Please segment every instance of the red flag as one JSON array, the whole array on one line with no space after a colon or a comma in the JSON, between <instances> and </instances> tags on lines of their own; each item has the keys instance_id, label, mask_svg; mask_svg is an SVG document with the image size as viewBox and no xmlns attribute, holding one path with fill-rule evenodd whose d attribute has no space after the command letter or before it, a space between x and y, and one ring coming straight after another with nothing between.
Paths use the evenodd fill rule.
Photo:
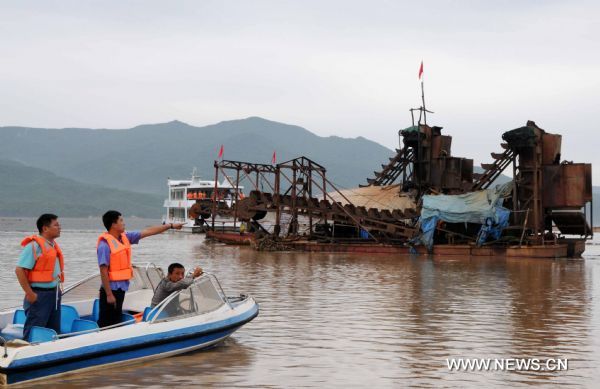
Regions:
<instances>
[{"instance_id":1,"label":"red flag","mask_svg":"<svg viewBox=\"0 0 600 389\"><path fill-rule=\"evenodd\" d=\"M274 151L272 157L272 164L275 164L276 162L276 151Z\"/></svg>"},{"instance_id":2,"label":"red flag","mask_svg":"<svg viewBox=\"0 0 600 389\"><path fill-rule=\"evenodd\" d=\"M218 158L222 158L224 153L224 147L222 144L220 147L219 155L218 153Z\"/></svg>"},{"instance_id":3,"label":"red flag","mask_svg":"<svg viewBox=\"0 0 600 389\"><path fill-rule=\"evenodd\" d=\"M419 79L421 79L423 72L423 62L422 60L420 65L419 72Z\"/></svg>"}]
</instances>

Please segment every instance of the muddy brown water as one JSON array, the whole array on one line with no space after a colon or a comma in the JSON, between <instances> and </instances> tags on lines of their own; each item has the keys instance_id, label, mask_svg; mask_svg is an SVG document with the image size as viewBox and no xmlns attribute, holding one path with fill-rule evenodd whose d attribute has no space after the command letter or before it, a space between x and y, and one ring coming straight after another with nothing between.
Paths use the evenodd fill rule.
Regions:
<instances>
[{"instance_id":1,"label":"muddy brown water","mask_svg":"<svg viewBox=\"0 0 600 389\"><path fill-rule=\"evenodd\" d=\"M37 383L30 386L109 387L162 387L176 385L206 387L447 387L542 386L552 384L594 387L600 372L600 240L588 245L584 260L558 260L403 257L388 255L270 253L206 242L203 235L169 233L144 239L133 251L135 260L152 262L164 267L175 260L189 267L199 265L218 276L228 294L250 293L260 304L260 315L222 344L212 349L139 364L81 373ZM68 284L96 270L95 243L101 227L97 219L62 219L63 233L59 241L66 257ZM33 231L32 219L0 219L1 308L20 305L23 294L14 277L14 267L20 250L19 243L27 231ZM568 358L568 370L559 372L509 371L448 371L447 358ZM141 219L128 219L128 230L138 229L153 222Z\"/></svg>"}]
</instances>

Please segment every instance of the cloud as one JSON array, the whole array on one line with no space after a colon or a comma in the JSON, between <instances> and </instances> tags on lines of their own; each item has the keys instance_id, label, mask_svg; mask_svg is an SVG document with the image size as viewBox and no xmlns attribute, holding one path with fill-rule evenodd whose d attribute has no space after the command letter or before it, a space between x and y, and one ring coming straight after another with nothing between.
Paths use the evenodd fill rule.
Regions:
<instances>
[{"instance_id":1,"label":"cloud","mask_svg":"<svg viewBox=\"0 0 600 389\"><path fill-rule=\"evenodd\" d=\"M549 131L563 133L563 157L580 161L600 162L591 139L598 139L592 126L595 103L600 100L599 47L600 27L596 19L600 6L590 1L560 2L507 1L491 2L304 1L175 1L166 3L157 1L108 2L50 1L42 4L30 2L4 3L0 15L0 33L7 38L0 41L3 57L0 74L2 125L127 128L139 124L177 119L197 125L250 116L259 116L301 125L320 135L364 136L392 148L398 144L397 130L410 124L409 108L420 105L420 93L417 72L420 61L425 60L425 83L428 106L437 113L429 118L454 136L453 153L488 162L489 152L498 150L502 132L522 125L530 118ZM600 170L594 175L599 183Z\"/></svg>"}]
</instances>

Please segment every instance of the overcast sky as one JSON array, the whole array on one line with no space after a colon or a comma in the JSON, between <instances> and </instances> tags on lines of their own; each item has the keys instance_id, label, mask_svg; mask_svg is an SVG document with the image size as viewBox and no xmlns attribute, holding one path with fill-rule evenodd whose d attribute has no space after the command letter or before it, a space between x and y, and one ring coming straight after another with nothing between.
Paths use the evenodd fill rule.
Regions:
<instances>
[{"instance_id":1,"label":"overcast sky","mask_svg":"<svg viewBox=\"0 0 600 389\"><path fill-rule=\"evenodd\" d=\"M500 150L501 133L534 119L541 128L563 134L563 159L595 163L594 184L600 185L600 151L596 112L600 99L600 3L591 1L175 1L46 1L0 1L0 126L127 128L141 124L165 122L177 119L196 126L253 116L299 125L321 136L366 137L392 149L398 145L397 130L411 125L408 109L420 105L418 67L423 59L427 107L435 112L428 121L453 136L453 155L475 158L476 163L490 161L489 152Z\"/></svg>"}]
</instances>

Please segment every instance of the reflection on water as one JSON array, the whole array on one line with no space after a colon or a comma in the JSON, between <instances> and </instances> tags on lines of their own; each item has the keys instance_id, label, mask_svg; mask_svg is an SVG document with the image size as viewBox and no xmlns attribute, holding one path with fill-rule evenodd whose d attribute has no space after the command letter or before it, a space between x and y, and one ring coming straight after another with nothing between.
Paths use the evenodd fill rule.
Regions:
<instances>
[{"instance_id":1,"label":"reflection on water","mask_svg":"<svg viewBox=\"0 0 600 389\"><path fill-rule=\"evenodd\" d=\"M210 350L140 364L85 373L50 381L47 385L61 383L76 387L114 387L126 385L152 387L171 385L279 387L375 386L379 387L436 386L474 387L525 384L531 385L576 384L590 387L600 372L599 316L600 308L598 303L600 246L588 245L585 260L558 260L401 257L397 256L306 253L259 253L252 250L205 242L203 236L171 233L146 239L133 251L137 261L151 261L165 267L172 261L180 261L187 267L198 265L218 275L227 293L249 292L261 305L261 315L222 344ZM569 358L569 370L562 372L449 372L445 358ZM90 227L77 220L62 220L64 231L60 240L67 262L67 276L71 282L96 270L94 251L98 227ZM19 304L23 296L12 274L19 250L18 243L23 234L4 224L0 239L3 307ZM150 222L138 220L140 227Z\"/></svg>"}]
</instances>

